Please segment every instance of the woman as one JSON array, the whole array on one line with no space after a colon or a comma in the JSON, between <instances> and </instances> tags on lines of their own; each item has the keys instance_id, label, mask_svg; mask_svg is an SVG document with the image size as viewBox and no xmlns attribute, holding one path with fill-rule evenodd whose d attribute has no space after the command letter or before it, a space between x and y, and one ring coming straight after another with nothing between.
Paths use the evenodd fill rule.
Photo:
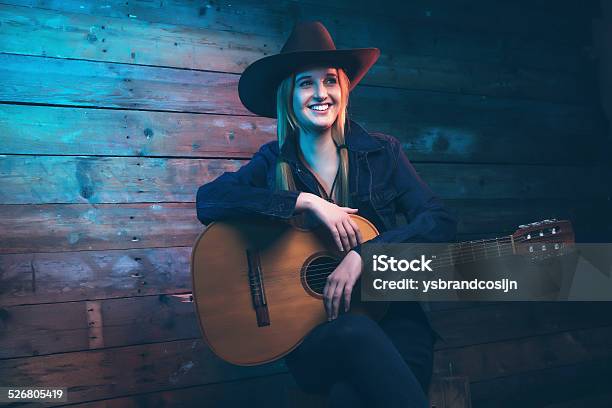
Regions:
<instances>
[{"instance_id":1,"label":"woman","mask_svg":"<svg viewBox=\"0 0 612 408\"><path fill-rule=\"evenodd\" d=\"M431 376L434 335L420 306L413 302L393 303L384 319L377 323L364 316L339 313L349 310L352 290L361 273L360 231L349 215L357 213L373 222L381 233L374 242L435 242L453 240L455 232L455 222L416 174L396 139L386 135L369 133L346 117L349 93L377 60L380 51L376 48L336 50L333 41L324 26L316 21L297 25L280 53L261 59L248 66L240 78L239 93L242 103L255 114L277 118L278 141L267 143L256 153L251 161L236 172L228 172L197 190L197 216L202 223L245 215L255 215L286 220L297 214L313 216L327 228L341 251L347 252L339 266L329 275L324 290L324 306L330 321L315 328L285 360L298 385L308 392L329 394L332 406L424 407L428 405L426 395ZM409 222L399 228L395 221L397 212L402 212Z\"/></svg>"}]
</instances>

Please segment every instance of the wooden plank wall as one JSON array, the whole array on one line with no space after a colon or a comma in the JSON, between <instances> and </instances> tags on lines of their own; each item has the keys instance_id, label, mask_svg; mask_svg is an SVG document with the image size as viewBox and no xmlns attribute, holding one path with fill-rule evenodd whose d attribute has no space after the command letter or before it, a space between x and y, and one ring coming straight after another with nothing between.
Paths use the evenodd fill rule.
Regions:
<instances>
[{"instance_id":1,"label":"wooden plank wall","mask_svg":"<svg viewBox=\"0 0 612 408\"><path fill-rule=\"evenodd\" d=\"M281 0L275 1L103 0L4 0L0 1L0 377L6 385L69 387L69 402L83 407L194 406L286 405L292 381L282 361L255 368L234 367L217 359L202 342L190 299L189 257L191 244L202 228L195 216L194 197L198 186L245 163L261 143L274 139L274 121L253 116L239 104L236 89L238 74L253 60L278 51L297 19L321 19L341 47L379 46L383 56L351 98L352 117L369 128L398 136L421 175L458 215L462 239L512 232L518 224L552 217L573 219L580 238L596 237L602 228L597 221L609 204L603 119L599 108L594 64L589 55L591 9L573 1L484 0L387 2L386 8L368 1ZM605 386L612 360L612 309L607 303L463 304L434 307L432 318L448 340L437 345L435 374L469 376L474 407L559 406L609 406L612 398Z\"/></svg>"}]
</instances>

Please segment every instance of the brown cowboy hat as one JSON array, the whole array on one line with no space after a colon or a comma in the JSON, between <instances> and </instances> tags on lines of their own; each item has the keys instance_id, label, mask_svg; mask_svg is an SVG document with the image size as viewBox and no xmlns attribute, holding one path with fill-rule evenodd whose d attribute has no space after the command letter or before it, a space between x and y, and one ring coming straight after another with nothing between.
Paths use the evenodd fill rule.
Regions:
<instances>
[{"instance_id":1,"label":"brown cowboy hat","mask_svg":"<svg viewBox=\"0 0 612 408\"><path fill-rule=\"evenodd\" d=\"M238 88L240 100L247 109L258 115L272 118L276 118L276 94L279 84L290 75L300 70L319 65L324 66L343 68L350 81L350 89L353 89L379 57L380 51L376 48L366 48L337 50L329 33L321 22L303 22L297 24L279 54L268 56L258 60L249 65L241 75Z\"/></svg>"}]
</instances>

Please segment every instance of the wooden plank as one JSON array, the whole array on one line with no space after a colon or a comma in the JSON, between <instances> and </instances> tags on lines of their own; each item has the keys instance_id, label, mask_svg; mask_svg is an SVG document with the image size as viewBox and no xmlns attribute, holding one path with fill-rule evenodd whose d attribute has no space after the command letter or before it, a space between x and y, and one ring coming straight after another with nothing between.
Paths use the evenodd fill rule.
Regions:
<instances>
[{"instance_id":1,"label":"wooden plank","mask_svg":"<svg viewBox=\"0 0 612 408\"><path fill-rule=\"evenodd\" d=\"M267 43L270 38L206 29L196 29L178 25L148 23L129 19L122 19L49 11L40 9L3 5L0 9L0 19L3 23L3 29L0 33L0 52L15 54L104 61L121 63L190 68L223 72L242 72L249 62L262 57L269 52Z\"/></svg>"},{"instance_id":2,"label":"wooden plank","mask_svg":"<svg viewBox=\"0 0 612 408\"><path fill-rule=\"evenodd\" d=\"M443 339L436 344L436 350L443 350L457 348L475 344L491 343L524 337L528 337L592 327L612 325L612 304L607 302L498 302L486 306L472 307L468 310L452 309L435 311L428 313L432 323Z\"/></svg>"},{"instance_id":3,"label":"wooden plank","mask_svg":"<svg viewBox=\"0 0 612 408\"><path fill-rule=\"evenodd\" d=\"M88 107L98 107L242 115L252 115L240 104L237 92L238 75L166 68L0 54L0 74L7 86L0 88L0 101ZM428 124L443 132L442 126L465 126L468 122L472 131L506 135L528 132L537 137L540 133L547 132L557 135L600 134L603 122L598 112L589 107L523 100L519 104L516 100L415 90L366 86L359 86L351 93L351 111L357 121L385 126L372 126L385 132L391 122L399 130L409 128L412 121ZM464 146L469 148L470 140L466 140Z\"/></svg>"},{"instance_id":4,"label":"wooden plank","mask_svg":"<svg viewBox=\"0 0 612 408\"><path fill-rule=\"evenodd\" d=\"M149 295L182 294L191 292L190 257L192 247L170 247L168 248L151 248L102 251L85 251L46 253L32 253L0 255L0 307L4 307L23 304L33 304L90 300Z\"/></svg>"},{"instance_id":5,"label":"wooden plank","mask_svg":"<svg viewBox=\"0 0 612 408\"><path fill-rule=\"evenodd\" d=\"M0 378L10 379L11 386L30 386L34 384L40 387L60 385L68 389L68 402L74 403L132 395L142 393L163 391L172 389L262 376L286 372L285 366L280 362L254 367L241 367L228 364L214 356L202 342L194 339L162 343L58 354L43 356L0 360Z\"/></svg>"},{"instance_id":6,"label":"wooden plank","mask_svg":"<svg viewBox=\"0 0 612 408\"><path fill-rule=\"evenodd\" d=\"M30 154L120 156L209 157L250 158L261 144L276 139L276 122L271 119L249 116L206 115L165 112L72 108L40 106L0 105L0 154ZM581 136L577 133L557 131L551 132L526 129L520 132L487 126L480 126L474 121L467 123L450 123L441 116L436 123L425 121L415 115L408 121L363 121L368 130L385 132L398 138L412 161L510 163L575 164L592 164L598 156L594 147L605 142L593 134ZM529 149L516 147L530 145Z\"/></svg>"},{"instance_id":7,"label":"wooden plank","mask_svg":"<svg viewBox=\"0 0 612 408\"><path fill-rule=\"evenodd\" d=\"M250 378L234 381L174 389L166 391L155 392L98 401L81 403L69 406L81 408L138 408L152 406L159 408L186 407L221 407L226 408L261 407L296 408L289 403L288 393L297 387L290 373L283 373L254 378Z\"/></svg>"},{"instance_id":8,"label":"wooden plank","mask_svg":"<svg viewBox=\"0 0 612 408\"><path fill-rule=\"evenodd\" d=\"M54 204L21 206L17 205L0 205L0 235L4 237L0 253L59 252L82 250L103 250L160 247L192 246L197 236L204 229L197 219L194 203L177 203L131 204ZM446 203L459 220L459 232L489 234L511 233L521 224L552 217L563 218L567 216L572 220L577 231L586 235L605 230L607 226L602 226L596 208L604 209L608 201L558 200L447 200Z\"/></svg>"},{"instance_id":9,"label":"wooden plank","mask_svg":"<svg viewBox=\"0 0 612 408\"><path fill-rule=\"evenodd\" d=\"M435 354L434 371L435 375L446 375L450 370L456 375L466 376L473 382L508 376L530 371L575 364L591 360L612 358L612 345L609 340L612 335L612 325L598 328L590 328L493 343L489 343L439 351Z\"/></svg>"},{"instance_id":10,"label":"wooden plank","mask_svg":"<svg viewBox=\"0 0 612 408\"><path fill-rule=\"evenodd\" d=\"M157 343L202 338L195 313L193 303L172 295L155 295L126 298L7 307L2 309L3 321L9 335L0 336L0 358L8 358L40 355L134 345L145 343Z\"/></svg>"},{"instance_id":11,"label":"wooden plank","mask_svg":"<svg viewBox=\"0 0 612 408\"><path fill-rule=\"evenodd\" d=\"M56 156L9 156L0 159L0 175L10 179L0 193L0 202L8 204L47 202L48 203L89 203L93 204L129 202L187 202L195 200L195 195L199 185L214 179L226 171L234 171L244 163L232 160L214 159L199 160L189 159L174 159L127 157L118 158L90 156L86 157Z\"/></svg>"},{"instance_id":12,"label":"wooden plank","mask_svg":"<svg viewBox=\"0 0 612 408\"><path fill-rule=\"evenodd\" d=\"M16 307L2 308L3 324L10 330L4 331L0 338L4 349L0 355L0 358L8 358L12 356L33 356L49 354L49 350L87 350L89 346L89 328L87 322L87 314L86 302L60 303L39 305L35 310L27 307ZM53 313L49 314L52 309Z\"/></svg>"},{"instance_id":13,"label":"wooden plank","mask_svg":"<svg viewBox=\"0 0 612 408\"><path fill-rule=\"evenodd\" d=\"M157 156L250 158L262 144L276 139L276 123L272 119L250 116L207 115L127 110L85 109L40 106L0 105L0 154L25 154L123 156Z\"/></svg>"},{"instance_id":14,"label":"wooden plank","mask_svg":"<svg viewBox=\"0 0 612 408\"><path fill-rule=\"evenodd\" d=\"M469 382L467 378L463 377L434 377L430 385L428 396L430 408L471 408L469 386ZM287 407L295 408L309 408L313 407L326 408L331 408L330 401L325 395L309 394L296 388L289 395Z\"/></svg>"},{"instance_id":15,"label":"wooden plank","mask_svg":"<svg viewBox=\"0 0 612 408\"><path fill-rule=\"evenodd\" d=\"M163 158L74 156L7 156L0 158L0 176L3 180L3 187L0 193L0 204L86 203L185 202L193 201L199 186L216 178L226 171L235 171L247 162L221 159L171 159ZM600 167L556 166L441 164L415 163L416 170L435 192L446 199L566 199L578 196L586 199L607 197L607 178Z\"/></svg>"},{"instance_id":16,"label":"wooden plank","mask_svg":"<svg viewBox=\"0 0 612 408\"><path fill-rule=\"evenodd\" d=\"M571 400L558 403L554 403L546 406L543 408L580 408L584 407L595 408L607 408L612 406L612 392L610 392L606 389L601 389L602 393L593 393L577 398Z\"/></svg>"},{"instance_id":17,"label":"wooden plank","mask_svg":"<svg viewBox=\"0 0 612 408\"><path fill-rule=\"evenodd\" d=\"M323 11L311 6L285 2L280 8L256 6L257 10L250 6L241 14L241 4L229 4L224 9L232 14L216 18L215 29L209 29L205 23L193 28L180 23L163 24L138 21L137 14L128 13L120 18L62 12L61 17L51 11L37 9L6 6L3 19L10 23L12 35L4 40L4 52L32 55L41 55L165 66L176 66L230 72L240 72L252 61L280 49L289 33L294 21L306 18L325 21L330 27L339 48L378 46L383 48L384 56L380 64L391 63L385 71L401 72L408 66L402 63L401 54L450 58L467 61L482 61L498 64L507 62L509 58L520 67L540 69L557 72L579 72L588 59L580 53L580 46L589 44L587 25L572 24L583 34L574 36L573 44L560 44L543 37L521 35L490 32L484 35L480 32L467 30L461 25L434 24L430 21L413 21L407 25L405 20L400 21L373 13L355 14L350 6L335 10L328 3ZM190 18L204 20L209 9L200 5L192 5ZM347 29L347 24L370 27L367 32ZM33 40L33 36L49 39L48 43ZM158 45L154 50L149 45L154 42ZM497 88L502 89L505 84L498 84ZM132 14L135 18L125 19ZM577 38L583 40L575 44Z\"/></svg>"},{"instance_id":18,"label":"wooden plank","mask_svg":"<svg viewBox=\"0 0 612 408\"><path fill-rule=\"evenodd\" d=\"M66 205L20 206L9 205L0 207L0 235L4 237L2 243L1 253L17 253L82 250L144 248L157 247L192 246L197 236L203 229L196 216L194 203L159 203L157 204L140 204Z\"/></svg>"},{"instance_id":19,"label":"wooden plank","mask_svg":"<svg viewBox=\"0 0 612 408\"><path fill-rule=\"evenodd\" d=\"M351 112L358 122L364 122L370 128L384 131L383 122L401 123L409 127L413 118L436 126L451 125L477 124L478 128L489 129L492 135L503 134L504 130L516 133L530 130L534 132L549 132L558 136L574 132L584 132L589 134L598 135L602 128L602 119L599 113L594 112L593 108L525 100L518 101L500 98L491 98L474 95L445 94L389 88L377 88L365 86L357 86L351 94ZM493 135L490 140L496 139Z\"/></svg>"},{"instance_id":20,"label":"wooden plank","mask_svg":"<svg viewBox=\"0 0 612 408\"><path fill-rule=\"evenodd\" d=\"M463 240L476 239L469 237L475 235L479 238L486 238L497 237L513 233L519 225L549 219L566 219L572 222L577 242L606 242L612 231L609 225L601 222L602 216L610 211L610 202L605 199L601 200L586 201L569 199L560 200L556 199L528 200L471 200L445 200L446 204L455 215L458 222L458 231ZM489 233L486 233L486 225L489 225Z\"/></svg>"},{"instance_id":21,"label":"wooden plank","mask_svg":"<svg viewBox=\"0 0 612 408\"><path fill-rule=\"evenodd\" d=\"M84 107L99 106L114 108L143 109L171 111L203 112L246 115L250 113L240 104L237 93L237 75L177 69L56 59L0 54L0 75L5 85L0 90L0 101L80 106Z\"/></svg>"},{"instance_id":22,"label":"wooden plank","mask_svg":"<svg viewBox=\"0 0 612 408\"><path fill-rule=\"evenodd\" d=\"M465 199L475 199L479 200L490 199L535 199L539 198L554 199L567 199L573 197L570 191L584 196L599 197L605 196L606 186L603 173L601 168L594 168L571 166L521 166L517 165L423 164L415 164L415 168L421 177L435 192L446 200ZM584 190L577 186L581 183L585 185Z\"/></svg>"},{"instance_id":23,"label":"wooden plank","mask_svg":"<svg viewBox=\"0 0 612 408\"><path fill-rule=\"evenodd\" d=\"M557 366L479 382L472 382L471 387L474 408L484 408L492 406L503 408L510 408L519 406L530 408L539 408L559 403L574 399L591 396L609 391L609 379L612 374L612 359L608 358L592 359L581 363L564 366ZM592 406L578 404L577 407ZM596 403L593 407L600 407ZM602 405L602 408L610 406Z\"/></svg>"}]
</instances>

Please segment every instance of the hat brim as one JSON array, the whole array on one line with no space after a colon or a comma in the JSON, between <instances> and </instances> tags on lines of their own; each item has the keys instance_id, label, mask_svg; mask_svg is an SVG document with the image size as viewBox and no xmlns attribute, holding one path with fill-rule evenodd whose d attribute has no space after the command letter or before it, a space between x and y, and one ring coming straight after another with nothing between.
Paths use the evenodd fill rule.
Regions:
<instances>
[{"instance_id":1,"label":"hat brim","mask_svg":"<svg viewBox=\"0 0 612 408\"><path fill-rule=\"evenodd\" d=\"M350 81L350 90L354 88L365 75L381 54L378 48L361 48L359 49L288 52L265 57L249 65L242 74L238 86L240 100L249 111L261 116L273 118L277 117L276 102L277 88L282 81L294 73L307 68L319 65L340 68L344 69Z\"/></svg>"}]
</instances>

